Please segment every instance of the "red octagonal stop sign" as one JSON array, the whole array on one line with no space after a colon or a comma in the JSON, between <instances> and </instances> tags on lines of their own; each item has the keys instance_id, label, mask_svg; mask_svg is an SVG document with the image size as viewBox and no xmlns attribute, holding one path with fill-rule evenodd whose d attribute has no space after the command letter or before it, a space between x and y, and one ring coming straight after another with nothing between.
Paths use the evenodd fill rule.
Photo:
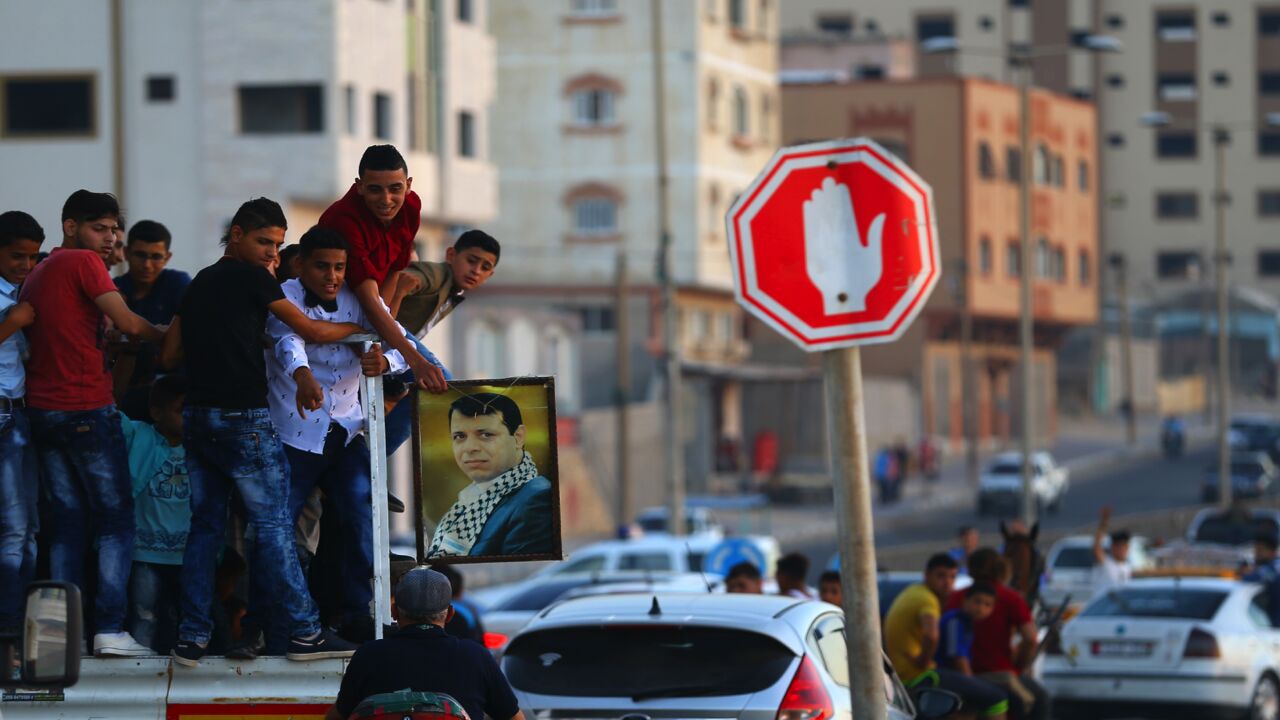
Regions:
<instances>
[{"instance_id":1,"label":"red octagonal stop sign","mask_svg":"<svg viewBox=\"0 0 1280 720\"><path fill-rule=\"evenodd\" d=\"M810 352L895 340L907 329L938 281L940 265L931 188L904 163L870 139L862 138L789 147L779 150L726 216L737 300L760 319Z\"/></svg>"}]
</instances>

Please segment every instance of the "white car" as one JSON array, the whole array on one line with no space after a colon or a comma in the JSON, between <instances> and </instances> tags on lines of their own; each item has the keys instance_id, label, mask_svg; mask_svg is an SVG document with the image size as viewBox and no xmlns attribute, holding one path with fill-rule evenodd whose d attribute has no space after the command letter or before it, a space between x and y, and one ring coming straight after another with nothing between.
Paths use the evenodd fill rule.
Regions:
<instances>
[{"instance_id":1,"label":"white car","mask_svg":"<svg viewBox=\"0 0 1280 720\"><path fill-rule=\"evenodd\" d=\"M1022 454L1017 452L1001 453L994 458L980 478L976 512L980 515L996 512L1015 514L1021 510L1023 493L1022 480ZM1032 454L1032 489L1039 512L1056 512L1069 486L1068 469L1057 465L1049 453L1041 451Z\"/></svg>"},{"instance_id":2,"label":"white car","mask_svg":"<svg viewBox=\"0 0 1280 720\"><path fill-rule=\"evenodd\" d=\"M1221 717L1275 720L1280 714L1280 629L1272 626L1267 610L1267 591L1260 585L1219 578L1154 578L1137 580L1099 596L1063 628L1060 642L1047 648L1042 668L1042 679L1052 696L1055 719L1111 717Z\"/></svg>"},{"instance_id":3,"label":"white car","mask_svg":"<svg viewBox=\"0 0 1280 720\"><path fill-rule=\"evenodd\" d=\"M1044 578L1040 591L1040 599L1046 606L1056 607L1069 596L1073 608L1081 607L1094 597L1093 575L1094 561L1092 536L1077 535L1062 538L1051 547L1048 553ZM1153 566L1153 562L1149 552L1149 541L1143 536L1133 536L1130 542L1128 564L1132 570L1145 570ZM1109 547L1110 540L1105 538L1103 547Z\"/></svg>"}]
</instances>

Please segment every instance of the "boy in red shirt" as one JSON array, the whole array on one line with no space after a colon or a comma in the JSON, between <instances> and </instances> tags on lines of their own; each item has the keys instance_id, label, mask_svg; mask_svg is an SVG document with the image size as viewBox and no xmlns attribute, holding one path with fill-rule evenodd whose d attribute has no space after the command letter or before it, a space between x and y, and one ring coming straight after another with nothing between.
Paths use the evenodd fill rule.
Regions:
<instances>
[{"instance_id":1,"label":"boy in red shirt","mask_svg":"<svg viewBox=\"0 0 1280 720\"><path fill-rule=\"evenodd\" d=\"M26 380L28 415L50 506L51 572L54 579L83 585L83 556L87 528L92 526L98 550L98 589L95 603L93 652L100 656L150 655L150 649L136 642L124 629L135 530L131 483L120 419L114 403L111 378L103 350L106 317L120 332L156 344L163 338L163 331L129 310L104 265L112 251L121 213L117 201L110 194L78 190L69 197L62 210L63 244L28 274L19 298L34 307L37 321L26 331L30 349Z\"/></svg>"}]
</instances>

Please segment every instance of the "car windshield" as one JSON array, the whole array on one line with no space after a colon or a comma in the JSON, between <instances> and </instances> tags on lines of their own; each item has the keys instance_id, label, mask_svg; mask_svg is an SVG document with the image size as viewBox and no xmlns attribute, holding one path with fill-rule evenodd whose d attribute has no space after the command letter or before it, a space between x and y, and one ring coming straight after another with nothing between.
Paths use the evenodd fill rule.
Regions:
<instances>
[{"instance_id":1,"label":"car windshield","mask_svg":"<svg viewBox=\"0 0 1280 720\"><path fill-rule=\"evenodd\" d=\"M509 681L517 689L538 694L595 697L624 697L640 698L741 695L758 692L777 683L796 656L780 642L760 633L723 628L642 624L636 625L559 628L531 632L515 639L504 653L503 668Z\"/></svg>"},{"instance_id":2,"label":"car windshield","mask_svg":"<svg viewBox=\"0 0 1280 720\"><path fill-rule=\"evenodd\" d=\"M1226 591L1201 589L1181 589L1175 586L1158 588L1128 588L1113 590L1098 598L1081 613L1081 617L1115 617L1170 618L1201 620L1211 620L1227 596Z\"/></svg>"},{"instance_id":3,"label":"car windshield","mask_svg":"<svg viewBox=\"0 0 1280 720\"><path fill-rule=\"evenodd\" d=\"M1091 547L1063 547L1054 558L1053 569L1085 569L1092 568L1094 561L1093 551Z\"/></svg>"},{"instance_id":4,"label":"car windshield","mask_svg":"<svg viewBox=\"0 0 1280 720\"><path fill-rule=\"evenodd\" d=\"M992 464L988 472L991 474L1013 474L1020 475L1022 470L1021 464L1013 462L1000 462Z\"/></svg>"},{"instance_id":5,"label":"car windshield","mask_svg":"<svg viewBox=\"0 0 1280 720\"><path fill-rule=\"evenodd\" d=\"M1196 530L1194 541L1201 543L1212 543L1232 545L1244 545L1252 543L1255 537L1263 533L1275 537L1280 529L1272 518L1258 517L1242 521L1234 518L1214 517L1205 520Z\"/></svg>"}]
</instances>

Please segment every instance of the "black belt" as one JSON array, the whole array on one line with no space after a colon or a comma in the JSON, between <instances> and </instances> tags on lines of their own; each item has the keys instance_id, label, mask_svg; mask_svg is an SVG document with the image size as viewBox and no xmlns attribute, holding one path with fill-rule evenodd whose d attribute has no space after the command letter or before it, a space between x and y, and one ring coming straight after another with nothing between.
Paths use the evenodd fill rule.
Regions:
<instances>
[{"instance_id":1,"label":"black belt","mask_svg":"<svg viewBox=\"0 0 1280 720\"><path fill-rule=\"evenodd\" d=\"M0 397L0 409L5 410L10 410L16 408L24 408L26 405L25 398L19 398L13 399Z\"/></svg>"}]
</instances>

